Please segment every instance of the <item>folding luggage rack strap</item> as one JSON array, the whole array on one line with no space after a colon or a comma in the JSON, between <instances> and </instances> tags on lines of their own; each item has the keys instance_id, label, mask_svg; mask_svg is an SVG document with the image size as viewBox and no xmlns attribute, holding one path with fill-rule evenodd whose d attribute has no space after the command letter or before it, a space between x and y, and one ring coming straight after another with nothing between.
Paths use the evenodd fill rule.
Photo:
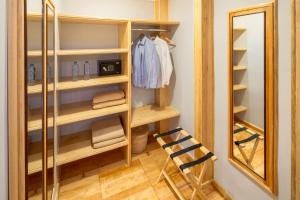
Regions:
<instances>
[{"instance_id":1,"label":"folding luggage rack strap","mask_svg":"<svg viewBox=\"0 0 300 200\"><path fill-rule=\"evenodd\" d=\"M154 137L160 145L167 153L169 155L165 162L165 163L158 179L159 182L164 176L169 183L179 198L179 199L184 200L184 197L166 171L169 162L172 161L183 175L186 180L190 182L194 190L191 199L194 199L197 193L201 198L205 198L203 193L201 189L203 185L203 178L206 172L208 162L211 161L213 162L217 160L217 157L205 147L190 135L186 131L181 128L176 128L176 129L163 133L158 134L154 134ZM188 153L195 150L200 150L204 156L200 157L190 162L185 163L180 156L186 154L190 157ZM175 146L183 143L188 141L193 144L185 148L180 148L180 150L175 151ZM173 141L168 143L164 142L166 141L162 138L166 136L176 136L176 139ZM199 174L196 175L192 170L192 167L196 167L202 164L202 166Z\"/></svg>"}]
</instances>

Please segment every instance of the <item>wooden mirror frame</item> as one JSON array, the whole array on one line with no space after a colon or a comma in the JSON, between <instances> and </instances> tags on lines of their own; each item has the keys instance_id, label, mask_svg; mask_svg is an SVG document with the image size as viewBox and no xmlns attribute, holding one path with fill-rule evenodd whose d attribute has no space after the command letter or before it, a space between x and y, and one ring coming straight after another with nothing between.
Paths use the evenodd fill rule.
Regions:
<instances>
[{"instance_id":1,"label":"wooden mirror frame","mask_svg":"<svg viewBox=\"0 0 300 200\"><path fill-rule=\"evenodd\" d=\"M229 89L229 146L229 155L228 159L235 167L248 176L256 183L270 193L277 196L277 55L277 23L276 2L274 1L270 3L236 10L229 12ZM234 17L247 15L256 13L265 13L265 48L265 101L265 155L265 177L263 178L258 175L253 171L236 159L233 154L233 88L232 78L233 70L233 61L232 57L233 47L233 19Z\"/></svg>"}]
</instances>

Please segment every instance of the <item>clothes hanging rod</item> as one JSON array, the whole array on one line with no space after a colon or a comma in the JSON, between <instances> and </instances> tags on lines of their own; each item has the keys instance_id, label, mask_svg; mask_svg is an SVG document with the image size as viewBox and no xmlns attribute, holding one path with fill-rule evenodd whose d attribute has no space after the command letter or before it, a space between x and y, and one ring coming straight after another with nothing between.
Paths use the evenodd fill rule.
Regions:
<instances>
[{"instance_id":1,"label":"clothes hanging rod","mask_svg":"<svg viewBox=\"0 0 300 200\"><path fill-rule=\"evenodd\" d=\"M138 31L153 32L168 32L168 30L164 29L132 29L132 31Z\"/></svg>"}]
</instances>

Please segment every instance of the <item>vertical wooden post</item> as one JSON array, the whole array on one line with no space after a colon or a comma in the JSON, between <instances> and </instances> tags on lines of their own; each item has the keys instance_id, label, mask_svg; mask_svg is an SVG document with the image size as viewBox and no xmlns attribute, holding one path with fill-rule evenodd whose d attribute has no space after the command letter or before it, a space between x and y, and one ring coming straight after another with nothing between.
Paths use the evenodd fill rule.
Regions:
<instances>
[{"instance_id":1,"label":"vertical wooden post","mask_svg":"<svg viewBox=\"0 0 300 200\"><path fill-rule=\"evenodd\" d=\"M127 165L130 166L131 162L131 51L130 51L126 54L122 54L121 56L123 71L122 73L128 76L129 79L128 82L123 84L123 88L126 95L126 102L129 106L129 110L126 112L122 114L122 120L125 127L125 132L128 140L128 144L124 149L126 161ZM127 22L124 24L119 25L119 47L122 48L126 48L130 49L131 47L131 22Z\"/></svg>"},{"instance_id":2,"label":"vertical wooden post","mask_svg":"<svg viewBox=\"0 0 300 200\"><path fill-rule=\"evenodd\" d=\"M26 198L26 158L26 150L25 152L26 143L25 132L26 128L25 121L26 123L25 108L25 72L24 68L25 54L24 31L25 8L24 1L15 0L7 1L8 5L8 54L8 107L8 137L9 147L8 151L9 163L9 199L14 200L22 200Z\"/></svg>"},{"instance_id":3,"label":"vertical wooden post","mask_svg":"<svg viewBox=\"0 0 300 200\"><path fill-rule=\"evenodd\" d=\"M300 102L300 55L299 57L300 51L300 0L292 0L292 59L292 170L291 168L292 176L291 184L292 188L292 195L291 199L300 199L300 144Z\"/></svg>"},{"instance_id":4,"label":"vertical wooden post","mask_svg":"<svg viewBox=\"0 0 300 200\"><path fill-rule=\"evenodd\" d=\"M194 47L195 69L195 138L199 141L211 151L215 150L214 149L214 54L213 31L214 1L200 0L194 0ZM209 163L205 179L213 179L213 165ZM197 156L199 156L200 152L196 152Z\"/></svg>"},{"instance_id":5,"label":"vertical wooden post","mask_svg":"<svg viewBox=\"0 0 300 200\"><path fill-rule=\"evenodd\" d=\"M154 3L154 14L155 20L160 21L167 21L168 19L168 0L155 0ZM155 103L160 107L164 107L170 105L170 89L169 87L165 87L165 88L156 89L155 94ZM163 132L169 129L169 122L168 120L164 120L156 123L157 131L159 132ZM165 27L160 27L163 28Z\"/></svg>"}]
</instances>

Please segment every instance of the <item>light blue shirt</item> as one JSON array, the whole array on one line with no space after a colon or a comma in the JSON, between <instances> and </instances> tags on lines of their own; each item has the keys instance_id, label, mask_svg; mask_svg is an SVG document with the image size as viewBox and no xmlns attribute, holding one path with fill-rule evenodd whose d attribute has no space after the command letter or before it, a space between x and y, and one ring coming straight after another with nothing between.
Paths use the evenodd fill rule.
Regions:
<instances>
[{"instance_id":1,"label":"light blue shirt","mask_svg":"<svg viewBox=\"0 0 300 200\"><path fill-rule=\"evenodd\" d=\"M133 54L133 85L137 87L152 89L159 88L161 85L161 67L159 58L155 45L151 40L146 37L145 36L142 40L138 40L134 47Z\"/></svg>"}]
</instances>

